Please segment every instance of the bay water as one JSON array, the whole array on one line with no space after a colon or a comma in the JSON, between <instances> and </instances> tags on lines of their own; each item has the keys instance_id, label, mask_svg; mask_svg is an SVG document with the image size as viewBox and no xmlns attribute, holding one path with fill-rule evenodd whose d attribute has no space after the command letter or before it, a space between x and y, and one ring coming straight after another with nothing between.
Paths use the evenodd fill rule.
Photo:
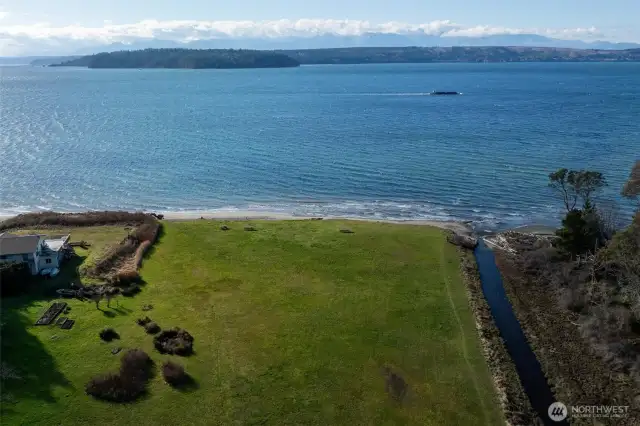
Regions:
<instances>
[{"instance_id":1,"label":"bay water","mask_svg":"<svg viewBox=\"0 0 640 426\"><path fill-rule=\"evenodd\" d=\"M529 224L557 224L563 207L547 186L547 174L560 167L602 170L609 183L601 198L618 204L623 216L630 215L631 206L617 195L635 160L640 158L640 63L518 63L510 64L416 64L305 66L289 69L198 70L93 70L78 68L0 67L0 216L40 210L72 211L126 209L164 212L235 211L273 212L302 216L332 216L383 219L471 220L479 229L499 229ZM460 91L462 96L429 96L432 90Z\"/></svg>"}]
</instances>

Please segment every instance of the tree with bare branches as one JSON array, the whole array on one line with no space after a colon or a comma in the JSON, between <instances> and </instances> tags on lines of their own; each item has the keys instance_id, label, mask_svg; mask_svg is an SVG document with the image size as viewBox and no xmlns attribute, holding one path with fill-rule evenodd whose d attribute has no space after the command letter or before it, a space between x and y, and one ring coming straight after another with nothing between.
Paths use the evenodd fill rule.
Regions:
<instances>
[{"instance_id":1,"label":"tree with bare branches","mask_svg":"<svg viewBox=\"0 0 640 426\"><path fill-rule=\"evenodd\" d=\"M582 201L584 208L588 208L593 205L592 196L606 185L606 180L601 172L586 170L570 170L562 168L549 174L549 187L561 195L566 211L569 212L575 209L579 200Z\"/></svg>"}]
</instances>

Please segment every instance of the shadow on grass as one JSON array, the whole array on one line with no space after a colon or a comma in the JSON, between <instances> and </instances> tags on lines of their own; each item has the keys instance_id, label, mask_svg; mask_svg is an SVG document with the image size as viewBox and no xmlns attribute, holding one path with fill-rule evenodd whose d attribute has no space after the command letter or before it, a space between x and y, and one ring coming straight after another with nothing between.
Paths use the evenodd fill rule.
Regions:
<instances>
[{"instance_id":1,"label":"shadow on grass","mask_svg":"<svg viewBox=\"0 0 640 426\"><path fill-rule=\"evenodd\" d=\"M86 258L85 256L75 256L62 265L59 275L53 278L36 276L26 285L23 293L12 297L3 297L1 301L0 320L1 328L0 351L3 363L15 369L20 378L1 380L1 393L6 397L1 409L2 415L12 413L11 402L27 399L44 401L50 403L54 403L53 388L60 387L74 389L68 379L61 373L55 360L39 339L30 332L32 327L36 327L25 311L37 303L49 303L60 298L55 290L71 287L71 283L80 283L78 268Z\"/></svg>"},{"instance_id":2,"label":"shadow on grass","mask_svg":"<svg viewBox=\"0 0 640 426\"><path fill-rule=\"evenodd\" d=\"M29 318L18 308L3 306L1 319L2 323L2 339L1 343L2 361L16 370L21 379L13 379L5 380L2 384L2 392L11 395L11 400L30 399L40 400L50 403L56 402L52 392L55 387L73 388L68 379L60 372L54 359L39 339L30 333L29 329L34 326ZM11 410L10 406L2 405L3 414Z\"/></svg>"},{"instance_id":3,"label":"shadow on grass","mask_svg":"<svg viewBox=\"0 0 640 426\"><path fill-rule=\"evenodd\" d=\"M182 383L173 386L171 387L181 392L189 393L198 390L200 387L199 383L190 375L186 374L185 378L184 378Z\"/></svg>"}]
</instances>

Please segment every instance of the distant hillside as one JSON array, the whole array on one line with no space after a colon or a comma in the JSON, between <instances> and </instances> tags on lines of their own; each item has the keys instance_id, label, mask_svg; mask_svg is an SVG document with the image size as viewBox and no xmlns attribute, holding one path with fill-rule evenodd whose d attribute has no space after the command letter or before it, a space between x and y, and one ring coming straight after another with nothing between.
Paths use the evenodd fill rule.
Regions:
<instances>
[{"instance_id":1,"label":"distant hillside","mask_svg":"<svg viewBox=\"0 0 640 426\"><path fill-rule=\"evenodd\" d=\"M294 67L300 64L351 64L374 63L426 63L449 62L629 62L640 61L640 49L616 50L575 49L539 47L353 47L348 48L285 50L267 51L220 49L201 50L187 49L151 49L105 53L70 59L52 66L77 66L93 68L257 68Z\"/></svg>"},{"instance_id":2,"label":"distant hillside","mask_svg":"<svg viewBox=\"0 0 640 426\"><path fill-rule=\"evenodd\" d=\"M444 62L559 62L640 61L640 49L620 50L591 50L541 47L417 47L379 48L363 47L361 48L345 48L302 50L283 50L277 52L286 54L303 64L348 64L371 63L421 63Z\"/></svg>"},{"instance_id":3,"label":"distant hillside","mask_svg":"<svg viewBox=\"0 0 640 426\"><path fill-rule=\"evenodd\" d=\"M296 60L284 54L271 51L220 49L199 50L191 49L144 49L146 50L112 52L86 56L66 61L52 66L79 66L91 68L175 68L202 69L215 68L219 69L236 68L266 68L295 67L301 65Z\"/></svg>"},{"instance_id":4,"label":"distant hillside","mask_svg":"<svg viewBox=\"0 0 640 426\"><path fill-rule=\"evenodd\" d=\"M48 66L54 64L58 64L62 62L77 59L83 56L52 56L50 57L46 57L38 58L31 60L30 65L35 66Z\"/></svg>"}]
</instances>

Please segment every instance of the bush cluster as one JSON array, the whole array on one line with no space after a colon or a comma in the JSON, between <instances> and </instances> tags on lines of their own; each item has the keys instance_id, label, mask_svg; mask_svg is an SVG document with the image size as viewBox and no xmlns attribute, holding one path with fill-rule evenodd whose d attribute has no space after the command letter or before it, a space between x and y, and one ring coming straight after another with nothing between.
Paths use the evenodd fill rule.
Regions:
<instances>
[{"instance_id":1,"label":"bush cluster","mask_svg":"<svg viewBox=\"0 0 640 426\"><path fill-rule=\"evenodd\" d=\"M147 316L143 318L138 318L136 321L138 325L142 326L146 326L147 324L152 322L152 320Z\"/></svg>"},{"instance_id":2,"label":"bush cluster","mask_svg":"<svg viewBox=\"0 0 640 426\"><path fill-rule=\"evenodd\" d=\"M154 341L154 345L159 352L165 354L172 354L184 356L192 355L193 351L193 338L186 330L175 328L174 329L166 330L155 336Z\"/></svg>"},{"instance_id":3,"label":"bush cluster","mask_svg":"<svg viewBox=\"0 0 640 426\"><path fill-rule=\"evenodd\" d=\"M153 322L150 322L144 325L145 331L149 334L156 334L160 332L161 330L157 323Z\"/></svg>"},{"instance_id":4,"label":"bush cluster","mask_svg":"<svg viewBox=\"0 0 640 426\"><path fill-rule=\"evenodd\" d=\"M161 370L164 378L167 383L172 386L179 386L186 383L188 379L188 376L185 371L183 366L180 365L171 361L163 363Z\"/></svg>"},{"instance_id":5,"label":"bush cluster","mask_svg":"<svg viewBox=\"0 0 640 426\"><path fill-rule=\"evenodd\" d=\"M135 213L120 211L103 211L101 212L67 213L46 212L32 213L25 213L6 220L0 223L0 231L8 229L19 228L29 228L47 226L76 227L105 225L126 224L141 224L146 222L155 221L154 217L148 214L140 212Z\"/></svg>"},{"instance_id":6,"label":"bush cluster","mask_svg":"<svg viewBox=\"0 0 640 426\"><path fill-rule=\"evenodd\" d=\"M110 373L97 376L91 379L87 384L85 388L86 393L98 399L115 402L126 402L133 401L145 392L147 383L151 376L153 363L150 357L144 352L138 349L133 349L126 352L121 359L121 365L118 373Z\"/></svg>"},{"instance_id":7,"label":"bush cluster","mask_svg":"<svg viewBox=\"0 0 640 426\"><path fill-rule=\"evenodd\" d=\"M119 338L119 334L112 328L104 328L99 334L100 338L103 340L108 342Z\"/></svg>"}]
</instances>

